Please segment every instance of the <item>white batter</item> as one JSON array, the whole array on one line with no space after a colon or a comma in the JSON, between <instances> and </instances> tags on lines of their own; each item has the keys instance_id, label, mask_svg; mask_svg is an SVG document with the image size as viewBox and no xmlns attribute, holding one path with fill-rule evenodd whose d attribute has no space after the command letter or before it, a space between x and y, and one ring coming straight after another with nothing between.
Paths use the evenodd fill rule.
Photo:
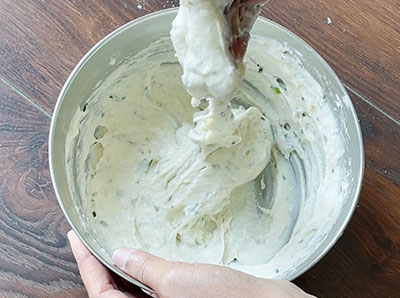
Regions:
<instances>
[{"instance_id":1,"label":"white batter","mask_svg":"<svg viewBox=\"0 0 400 298\"><path fill-rule=\"evenodd\" d=\"M179 12L172 25L171 37L178 59L184 70L182 81L187 91L192 97L192 106L199 107L201 99L208 99L208 108L204 111L194 114L195 127L190 133L192 140L201 145L214 145L213 148L224 147L229 147L239 142L241 137L236 133L239 125L248 117L252 117L259 122L261 114L256 110L246 112L237 110L233 113L229 104L233 94L242 82L244 71L242 63L236 64L229 50L229 29L223 13L225 6L233 0L181 0ZM265 129L268 123L258 125L260 129Z\"/></svg>"},{"instance_id":2,"label":"white batter","mask_svg":"<svg viewBox=\"0 0 400 298\"><path fill-rule=\"evenodd\" d=\"M179 21L190 14L186 12L174 24L173 39L179 59L185 70L183 81L194 98L192 107L189 96L181 82L182 69L174 55L174 50L168 38L160 40L141 53L125 61L97 87L85 105L77 111L68 134L67 162L70 182L76 179L78 187L70 189L82 200L81 211L87 215L88 228L97 235L99 242L109 254L120 246L137 247L171 260L224 264L258 276L283 278L289 274L294 266L316 249L334 224L347 190L341 158L344 150L337 123L319 85L303 67L290 48L271 39L253 36L245 62L247 69L244 83L241 87L241 74L227 57L229 53L224 52L210 40L211 53L182 42L187 33L179 31ZM198 66L187 54L196 49L221 63ZM219 22L218 18L212 17L207 21ZM215 67L221 71L214 74ZM206 96L209 102L201 101Z\"/></svg>"}]
</instances>

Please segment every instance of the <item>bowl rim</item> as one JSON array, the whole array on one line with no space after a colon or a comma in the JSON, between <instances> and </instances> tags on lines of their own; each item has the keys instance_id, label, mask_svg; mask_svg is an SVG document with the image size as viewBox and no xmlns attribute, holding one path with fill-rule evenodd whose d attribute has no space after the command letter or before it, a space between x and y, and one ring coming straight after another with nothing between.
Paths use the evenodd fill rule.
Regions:
<instances>
[{"instance_id":1,"label":"bowl rim","mask_svg":"<svg viewBox=\"0 0 400 298\"><path fill-rule=\"evenodd\" d=\"M118 268L112 265L101 256L78 232L67 211L58 189L58 185L55 176L53 155L57 121L63 101L68 90L73 80L89 59L105 44L117 35L132 27L149 19L163 15L176 14L179 7L173 7L153 12L137 18L119 27L97 42L83 57L74 68L68 77L59 95L53 112L50 126L49 141L49 166L52 183L59 204L69 224L79 238L93 255L104 265L109 269L123 278L144 289L153 292L153 290L144 284L128 275ZM338 232L319 254L308 264L293 274L289 280L295 279L310 269L324 257L341 237L349 223L359 202L363 182L365 167L365 160L363 140L359 121L354 106L346 89L341 81L330 65L322 58L318 52L311 47L308 43L286 28L279 24L261 16L257 19L268 23L277 27L281 30L295 38L301 43L311 50L312 53L332 75L334 79L338 82L341 90L349 99L349 106L350 112L355 124L355 128L357 132L358 149L360 153L360 168L357 177L357 184L353 201L342 224L338 227Z\"/></svg>"}]
</instances>

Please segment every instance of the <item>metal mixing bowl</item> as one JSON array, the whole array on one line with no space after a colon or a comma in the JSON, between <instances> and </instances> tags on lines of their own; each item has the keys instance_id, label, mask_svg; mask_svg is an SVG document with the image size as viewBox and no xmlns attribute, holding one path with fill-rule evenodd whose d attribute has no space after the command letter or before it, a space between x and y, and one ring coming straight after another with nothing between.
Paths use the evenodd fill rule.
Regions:
<instances>
[{"instance_id":1,"label":"metal mixing bowl","mask_svg":"<svg viewBox=\"0 0 400 298\"><path fill-rule=\"evenodd\" d=\"M94 235L89 232L74 202L75 198L71 194L66 173L65 157L66 137L71 120L78 106L83 105L97 83L118 67L115 61L120 61L137 53L161 37L169 34L171 23L177 13L177 9L169 9L153 13L133 21L116 30L102 40L90 50L74 69L63 88L57 102L52 120L50 131L49 150L50 168L53 185L61 207L70 224L84 244L100 261L113 271L134 284L146 289L148 288L113 266L111 259L97 243ZM293 279L302 274L322 258L340 237L349 221L357 204L362 183L364 164L364 156L362 138L359 125L355 111L346 91L335 73L323 59L305 42L286 29L264 18L259 18L254 26L253 33L286 42L291 47L296 50L305 67L323 88L329 89L335 98L329 98L332 103L339 100L341 108L335 111L342 120L340 125L348 132L345 142L345 153L352 179L351 189L342 208L341 213L331 231L315 252L297 266L289 278Z\"/></svg>"}]
</instances>

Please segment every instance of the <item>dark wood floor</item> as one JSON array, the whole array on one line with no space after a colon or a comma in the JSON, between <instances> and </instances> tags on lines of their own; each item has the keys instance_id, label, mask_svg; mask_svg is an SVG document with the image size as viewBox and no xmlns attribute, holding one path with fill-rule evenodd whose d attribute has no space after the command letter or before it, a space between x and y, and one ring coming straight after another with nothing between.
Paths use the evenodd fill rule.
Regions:
<instances>
[{"instance_id":1,"label":"dark wood floor","mask_svg":"<svg viewBox=\"0 0 400 298\"><path fill-rule=\"evenodd\" d=\"M137 17L159 9L178 5L178 1L146 0L0 0L0 243L0 297L87 297L65 235L69 228L57 203L50 179L48 163L48 133L51 116L58 95L68 75L79 60L96 42L119 26ZM366 154L366 167L364 184L358 208L347 230L337 244L322 261L295 282L306 290L321 297L399 297L400 289L400 18L400 0L306 0L271 0L263 11L263 15L285 26L305 40L320 53L335 70L344 83L356 108L363 132Z\"/></svg>"}]
</instances>

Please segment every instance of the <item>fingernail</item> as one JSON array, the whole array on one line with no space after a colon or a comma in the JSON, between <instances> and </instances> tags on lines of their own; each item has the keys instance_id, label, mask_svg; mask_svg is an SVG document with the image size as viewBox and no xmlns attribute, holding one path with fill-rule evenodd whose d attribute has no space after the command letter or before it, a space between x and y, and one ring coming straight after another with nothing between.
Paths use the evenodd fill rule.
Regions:
<instances>
[{"instance_id":1,"label":"fingernail","mask_svg":"<svg viewBox=\"0 0 400 298\"><path fill-rule=\"evenodd\" d=\"M150 296L155 298L159 298L159 297L156 293L148 291L148 290L141 288L142 291L146 294Z\"/></svg>"},{"instance_id":2,"label":"fingernail","mask_svg":"<svg viewBox=\"0 0 400 298\"><path fill-rule=\"evenodd\" d=\"M67 232L67 238L70 239L72 234L75 232L73 230L69 230L71 231Z\"/></svg>"},{"instance_id":3,"label":"fingernail","mask_svg":"<svg viewBox=\"0 0 400 298\"><path fill-rule=\"evenodd\" d=\"M115 251L114 252L112 256L112 260L115 266L119 267L120 269L124 269L132 253L134 253L136 250L129 248L120 248Z\"/></svg>"}]
</instances>

